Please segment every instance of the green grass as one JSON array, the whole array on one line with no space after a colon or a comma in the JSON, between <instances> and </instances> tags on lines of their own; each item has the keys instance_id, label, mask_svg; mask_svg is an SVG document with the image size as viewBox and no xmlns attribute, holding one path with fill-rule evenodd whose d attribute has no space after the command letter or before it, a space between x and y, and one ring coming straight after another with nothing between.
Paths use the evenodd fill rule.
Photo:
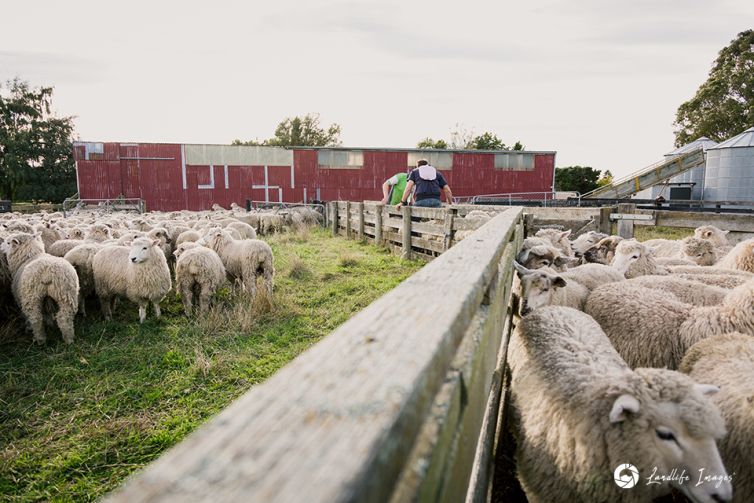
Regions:
<instances>
[{"instance_id":1,"label":"green grass","mask_svg":"<svg viewBox=\"0 0 754 503\"><path fill-rule=\"evenodd\" d=\"M48 330L48 344L35 347L19 319L4 321L5 338L0 341L0 499L7 501L92 501L118 486L128 475L150 462L255 384L259 383L422 266L422 262L404 262L384 250L339 238L330 238L324 230L317 230L307 234L277 236L269 240L275 254L275 291L271 307L268 302L239 302L225 289L218 304L207 316L189 320L183 314L179 299L172 293L163 303L163 319L149 318L140 326L136 307L125 302L118 306L113 322L102 320L96 302L90 303L87 320L77 319L75 341L70 347L63 344L57 331Z\"/></svg>"},{"instance_id":2,"label":"green grass","mask_svg":"<svg viewBox=\"0 0 754 503\"><path fill-rule=\"evenodd\" d=\"M639 241L644 241L652 239L666 239L677 240L682 239L688 236L693 236L694 232L694 228L681 228L658 226L646 226L634 225L634 236Z\"/></svg>"}]
</instances>

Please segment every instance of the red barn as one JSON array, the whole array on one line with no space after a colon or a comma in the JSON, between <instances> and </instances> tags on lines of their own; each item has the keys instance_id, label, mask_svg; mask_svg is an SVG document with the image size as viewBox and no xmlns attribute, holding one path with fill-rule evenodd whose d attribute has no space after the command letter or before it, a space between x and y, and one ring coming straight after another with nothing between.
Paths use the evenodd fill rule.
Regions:
<instances>
[{"instance_id":1,"label":"red barn","mask_svg":"<svg viewBox=\"0 0 754 503\"><path fill-rule=\"evenodd\" d=\"M555 152L438 150L365 148L338 148L237 146L220 145L77 142L74 146L79 197L85 199L141 198L145 200L148 209L164 211L209 209L214 202L228 208L232 201L243 206L246 200L278 202L300 202L342 200L378 200L382 198L381 184L389 177L416 165L417 159L424 158L443 173L456 196L524 192L550 192L553 186Z\"/></svg>"}]
</instances>

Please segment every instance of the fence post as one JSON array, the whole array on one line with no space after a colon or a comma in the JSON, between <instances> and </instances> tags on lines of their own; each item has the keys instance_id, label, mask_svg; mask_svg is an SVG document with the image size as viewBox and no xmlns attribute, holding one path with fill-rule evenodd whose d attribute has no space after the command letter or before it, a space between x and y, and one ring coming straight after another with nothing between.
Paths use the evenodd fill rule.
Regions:
<instances>
[{"instance_id":1,"label":"fence post","mask_svg":"<svg viewBox=\"0 0 754 503\"><path fill-rule=\"evenodd\" d=\"M449 207L446 210L444 226L444 237L443 248L446 252L451 246L453 233L453 229L454 215L457 209Z\"/></svg>"},{"instance_id":2,"label":"fence post","mask_svg":"<svg viewBox=\"0 0 754 503\"><path fill-rule=\"evenodd\" d=\"M345 208L346 224L345 222L346 236L347 238L351 238L351 205L350 201L346 201L345 204Z\"/></svg>"},{"instance_id":3,"label":"fence post","mask_svg":"<svg viewBox=\"0 0 754 503\"><path fill-rule=\"evenodd\" d=\"M634 237L634 220L629 220L619 219L617 226L617 235L625 239L630 239ZM618 205L618 214L635 214L636 204L622 203Z\"/></svg>"},{"instance_id":4,"label":"fence post","mask_svg":"<svg viewBox=\"0 0 754 503\"><path fill-rule=\"evenodd\" d=\"M380 247L383 243L383 227L382 229L383 221L383 213L384 205L378 203L375 208L375 245Z\"/></svg>"},{"instance_id":5,"label":"fence post","mask_svg":"<svg viewBox=\"0 0 754 503\"><path fill-rule=\"evenodd\" d=\"M411 206L401 206L403 224L402 225L402 249L401 259L411 259L412 255L411 250Z\"/></svg>"},{"instance_id":6,"label":"fence post","mask_svg":"<svg viewBox=\"0 0 754 503\"><path fill-rule=\"evenodd\" d=\"M534 225L535 215L532 213L524 213L524 236L528 237L534 235Z\"/></svg>"},{"instance_id":7,"label":"fence post","mask_svg":"<svg viewBox=\"0 0 754 503\"><path fill-rule=\"evenodd\" d=\"M358 206L359 219L358 222L358 238L360 242L365 241L365 237L364 228L365 224L364 219L364 203L359 201Z\"/></svg>"},{"instance_id":8,"label":"fence post","mask_svg":"<svg viewBox=\"0 0 754 503\"><path fill-rule=\"evenodd\" d=\"M332 229L332 233L333 237L337 237L339 228L338 207L338 201L334 201L330 203L330 212Z\"/></svg>"},{"instance_id":9,"label":"fence post","mask_svg":"<svg viewBox=\"0 0 754 503\"><path fill-rule=\"evenodd\" d=\"M608 235L612 234L612 225L609 217L611 212L613 211L614 207L608 206L606 207L601 207L600 212L599 231Z\"/></svg>"}]
</instances>

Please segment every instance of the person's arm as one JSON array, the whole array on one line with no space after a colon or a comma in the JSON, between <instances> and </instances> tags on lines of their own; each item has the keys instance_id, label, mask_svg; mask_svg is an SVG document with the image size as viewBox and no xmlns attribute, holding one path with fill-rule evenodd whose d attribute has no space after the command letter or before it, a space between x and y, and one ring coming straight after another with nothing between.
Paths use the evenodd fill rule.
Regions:
<instances>
[{"instance_id":1,"label":"person's arm","mask_svg":"<svg viewBox=\"0 0 754 503\"><path fill-rule=\"evenodd\" d=\"M383 195L383 199L381 200L381 204L386 204L388 201L388 197L390 189L389 179L383 183L382 187Z\"/></svg>"},{"instance_id":2,"label":"person's arm","mask_svg":"<svg viewBox=\"0 0 754 503\"><path fill-rule=\"evenodd\" d=\"M400 207L404 204L406 204L414 186L414 182L411 180L409 180L404 191L401 201L396 205L396 209Z\"/></svg>"},{"instance_id":3,"label":"person's arm","mask_svg":"<svg viewBox=\"0 0 754 503\"><path fill-rule=\"evenodd\" d=\"M449 205L453 203L452 194L450 187L447 183L443 188L443 190L445 194L446 200Z\"/></svg>"}]
</instances>

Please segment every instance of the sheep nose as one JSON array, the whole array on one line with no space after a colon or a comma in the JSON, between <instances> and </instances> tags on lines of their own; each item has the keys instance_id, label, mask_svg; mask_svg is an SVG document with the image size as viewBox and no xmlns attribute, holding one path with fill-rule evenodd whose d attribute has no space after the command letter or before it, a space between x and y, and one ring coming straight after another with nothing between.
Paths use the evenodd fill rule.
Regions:
<instances>
[{"instance_id":1,"label":"sheep nose","mask_svg":"<svg viewBox=\"0 0 754 503\"><path fill-rule=\"evenodd\" d=\"M137 259L136 257L131 257L131 262L135 263Z\"/></svg>"},{"instance_id":2,"label":"sheep nose","mask_svg":"<svg viewBox=\"0 0 754 503\"><path fill-rule=\"evenodd\" d=\"M711 497L715 502L720 503L728 503L732 501L732 497L733 496L729 495L722 496L716 493L715 493L711 495Z\"/></svg>"},{"instance_id":3,"label":"sheep nose","mask_svg":"<svg viewBox=\"0 0 754 503\"><path fill-rule=\"evenodd\" d=\"M525 306L521 308L521 314L522 316L527 314L532 310L527 306Z\"/></svg>"}]
</instances>

